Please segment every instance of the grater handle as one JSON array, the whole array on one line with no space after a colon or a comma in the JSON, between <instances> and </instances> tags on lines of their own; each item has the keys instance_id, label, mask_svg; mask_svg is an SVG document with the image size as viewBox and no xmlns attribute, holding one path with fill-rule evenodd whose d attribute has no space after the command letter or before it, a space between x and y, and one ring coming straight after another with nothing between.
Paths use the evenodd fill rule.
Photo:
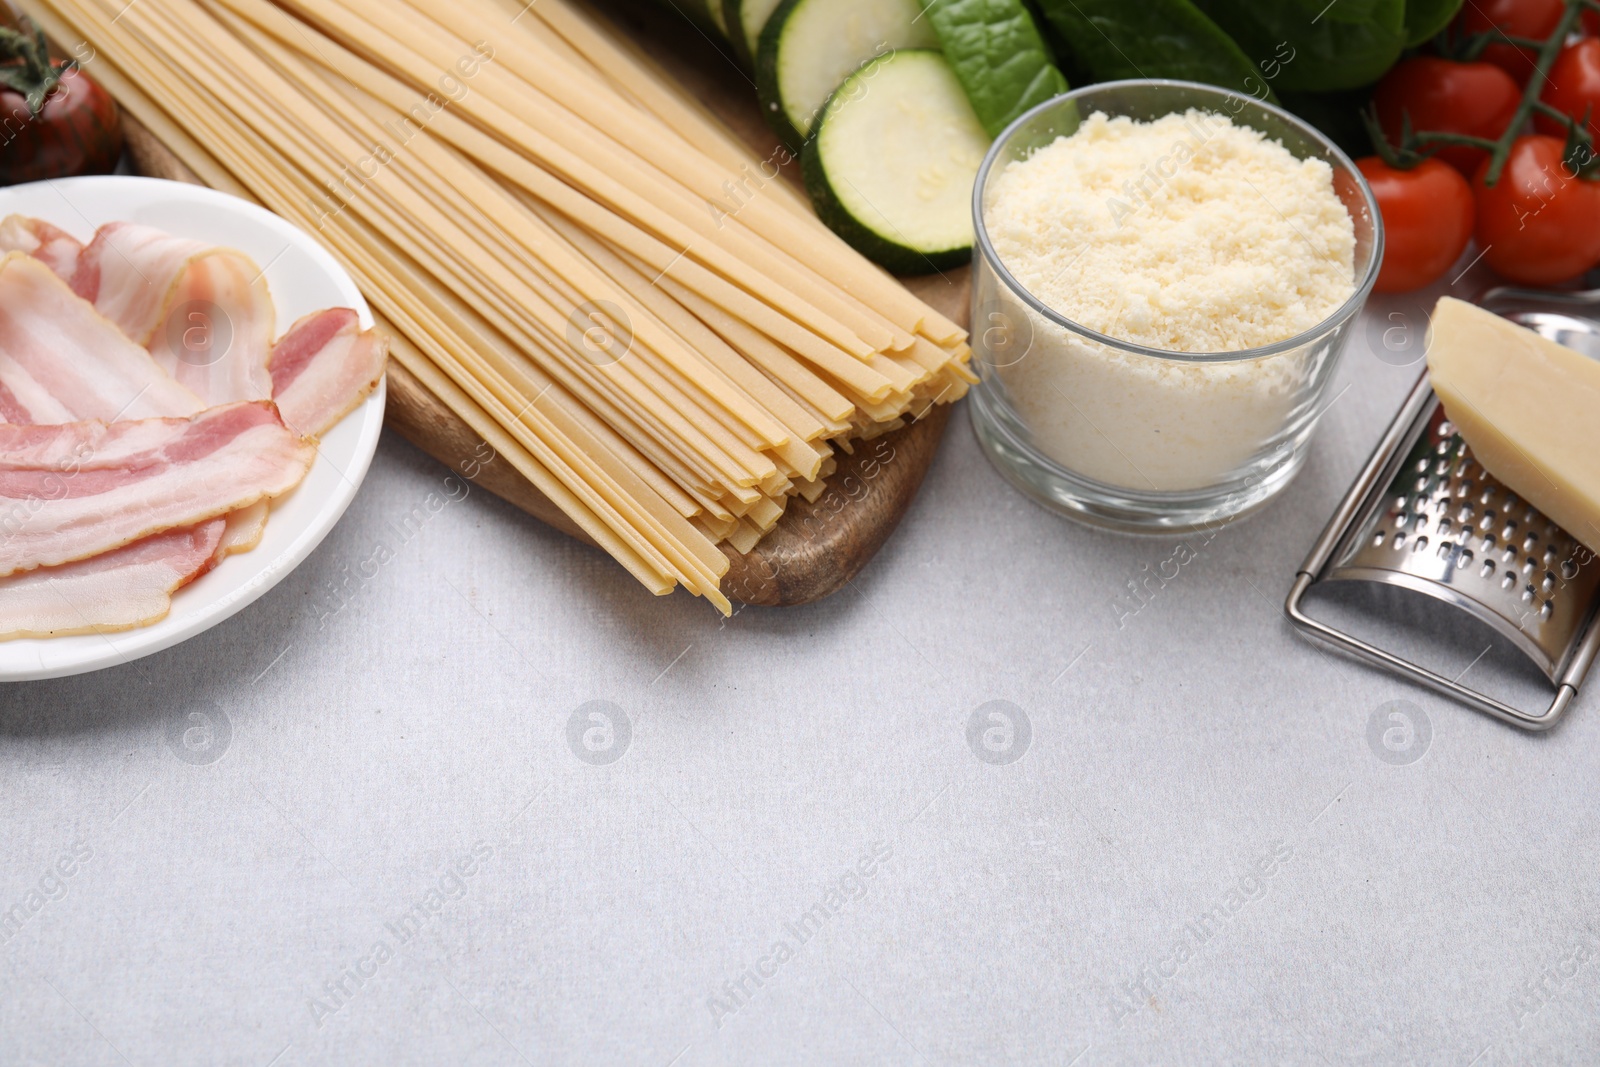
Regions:
<instances>
[{"instance_id":1,"label":"grater handle","mask_svg":"<svg viewBox=\"0 0 1600 1067\"><path fill-rule=\"evenodd\" d=\"M1564 716L1576 694L1576 686L1564 679L1548 708L1541 714L1533 714L1511 706L1316 620L1305 613L1301 606L1304 595L1314 582L1313 576L1303 571L1297 577L1285 603L1285 612L1292 623L1304 633L1336 645L1355 656L1413 681L1507 723L1531 731L1544 731L1556 725ZM1590 640L1588 654L1593 655L1595 642ZM1594 627L1590 635L1600 634L1600 627ZM1567 678L1574 677L1569 669Z\"/></svg>"},{"instance_id":2,"label":"grater handle","mask_svg":"<svg viewBox=\"0 0 1600 1067\"><path fill-rule=\"evenodd\" d=\"M1600 289L1562 290L1526 288L1502 285L1489 288L1480 293L1473 302L1485 307L1502 302L1515 302L1525 305L1529 303L1579 307L1600 307Z\"/></svg>"}]
</instances>

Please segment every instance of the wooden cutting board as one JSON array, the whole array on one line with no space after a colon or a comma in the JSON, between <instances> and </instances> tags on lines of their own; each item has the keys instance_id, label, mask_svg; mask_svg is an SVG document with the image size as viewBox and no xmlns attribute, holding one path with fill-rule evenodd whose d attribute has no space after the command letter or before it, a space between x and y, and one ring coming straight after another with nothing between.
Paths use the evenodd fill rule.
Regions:
<instances>
[{"instance_id":1,"label":"wooden cutting board","mask_svg":"<svg viewBox=\"0 0 1600 1067\"><path fill-rule=\"evenodd\" d=\"M857 443L854 454L839 454L837 471L827 479L828 489L813 503L796 496L774 528L747 554L721 545L731 564L721 588L730 598L751 604L771 606L806 604L837 591L856 575L886 541L910 505L933 458L948 419L949 407L941 404L920 420L872 441ZM761 122L751 82L722 48L685 20L647 5L605 6L600 9L764 159L773 158L779 142ZM486 447L481 438L403 367L390 361L386 425L453 470L470 469ZM546 497L505 462L482 465L474 482L539 520L581 541L590 539ZM144 175L201 184L197 176L147 130L124 112L129 156L135 170ZM901 280L918 296L952 320L965 326L969 315L968 270ZM797 180L796 163L786 167L790 181Z\"/></svg>"}]
</instances>

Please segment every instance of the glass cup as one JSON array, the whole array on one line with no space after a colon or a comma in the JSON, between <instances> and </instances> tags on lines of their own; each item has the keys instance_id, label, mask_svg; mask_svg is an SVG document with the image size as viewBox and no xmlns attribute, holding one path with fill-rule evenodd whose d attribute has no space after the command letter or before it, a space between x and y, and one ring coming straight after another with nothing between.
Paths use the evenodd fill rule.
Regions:
<instances>
[{"instance_id":1,"label":"glass cup","mask_svg":"<svg viewBox=\"0 0 1600 1067\"><path fill-rule=\"evenodd\" d=\"M1133 532L1181 531L1214 525L1257 508L1287 485L1302 464L1345 341L1375 281L1382 258L1383 224L1369 187L1351 160L1319 131L1273 104L1199 83L1151 79L1096 84L1053 99L1020 116L991 146L974 183L973 365L982 381L972 394L971 415L978 438L994 466L1025 493L1054 510L1088 523ZM1076 130L1084 118L1097 112L1147 121L1192 109L1220 114L1278 141L1297 158L1322 158L1333 168L1333 188L1354 220L1354 292L1318 326L1274 344L1236 352L1184 353L1154 349L1116 339L1069 320L1023 287L1000 260L986 227L994 178L1007 165Z\"/></svg>"}]
</instances>

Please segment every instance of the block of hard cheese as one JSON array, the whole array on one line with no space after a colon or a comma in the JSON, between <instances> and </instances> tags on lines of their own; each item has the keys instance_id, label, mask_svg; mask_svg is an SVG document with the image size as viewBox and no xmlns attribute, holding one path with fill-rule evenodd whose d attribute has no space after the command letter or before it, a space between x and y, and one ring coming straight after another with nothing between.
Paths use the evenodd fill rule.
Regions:
<instances>
[{"instance_id":1,"label":"block of hard cheese","mask_svg":"<svg viewBox=\"0 0 1600 1067\"><path fill-rule=\"evenodd\" d=\"M1431 321L1427 360L1433 386L1445 409L1476 457L1490 473L1592 550L1600 553L1600 363L1476 306L1445 296L1439 300Z\"/></svg>"}]
</instances>

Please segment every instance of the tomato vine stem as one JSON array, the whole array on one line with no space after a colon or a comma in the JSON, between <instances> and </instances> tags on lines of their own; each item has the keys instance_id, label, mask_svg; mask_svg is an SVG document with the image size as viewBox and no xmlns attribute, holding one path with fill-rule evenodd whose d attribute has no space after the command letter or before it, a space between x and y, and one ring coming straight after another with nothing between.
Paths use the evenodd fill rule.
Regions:
<instances>
[{"instance_id":1,"label":"tomato vine stem","mask_svg":"<svg viewBox=\"0 0 1600 1067\"><path fill-rule=\"evenodd\" d=\"M1577 174L1596 158L1591 139L1569 116L1543 102L1540 97L1554 63L1585 11L1600 11L1600 0L1564 0L1564 14L1547 38L1539 40L1508 35L1498 29L1480 36L1521 48L1537 50L1534 72L1523 91L1518 106L1505 131L1499 138L1490 139L1444 131L1411 131L1407 121L1398 146L1390 144L1372 115L1367 124L1379 155L1392 165L1404 168L1415 165L1428 155L1427 147L1461 145L1490 151L1489 167L1483 179L1486 186L1495 186L1507 162L1512 147L1521 131L1535 114L1551 117L1567 125L1569 132L1569 164ZM1481 40L1468 44L1469 55L1481 52ZM1570 162L1574 155L1586 162L1580 164Z\"/></svg>"},{"instance_id":2,"label":"tomato vine stem","mask_svg":"<svg viewBox=\"0 0 1600 1067\"><path fill-rule=\"evenodd\" d=\"M37 116L43 107L45 100L59 83L62 75L74 65L71 61L60 65L52 64L43 30L35 28L34 36L0 25L0 84L24 96L31 116Z\"/></svg>"}]
</instances>

